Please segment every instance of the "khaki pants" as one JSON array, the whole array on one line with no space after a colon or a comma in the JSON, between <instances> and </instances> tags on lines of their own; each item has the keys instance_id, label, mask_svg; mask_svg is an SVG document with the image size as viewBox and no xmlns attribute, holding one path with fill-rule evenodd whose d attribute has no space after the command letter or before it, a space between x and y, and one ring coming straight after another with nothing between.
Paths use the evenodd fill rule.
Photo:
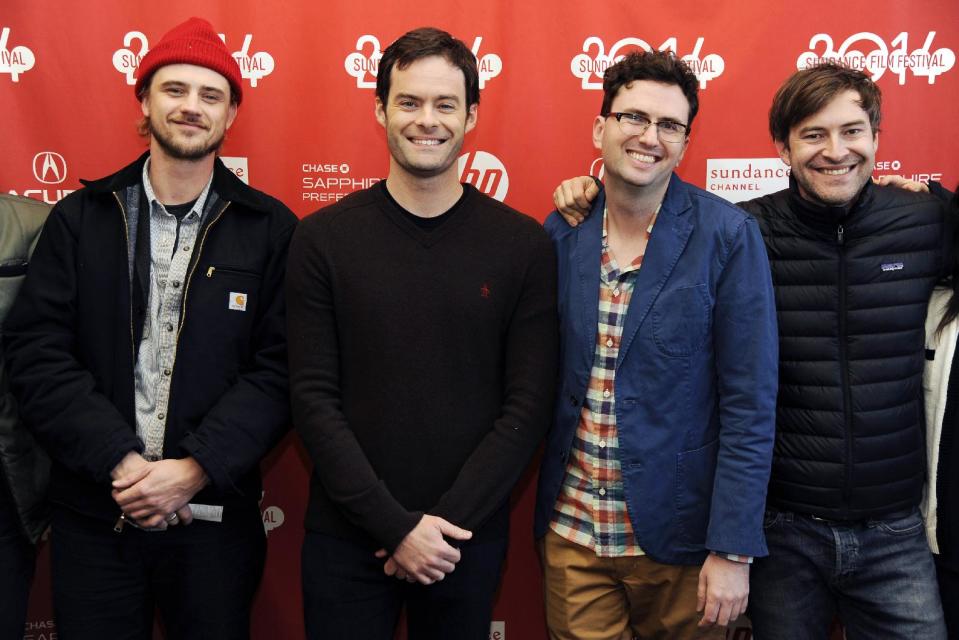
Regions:
<instances>
[{"instance_id":1,"label":"khaki pants","mask_svg":"<svg viewBox=\"0 0 959 640\"><path fill-rule=\"evenodd\" d=\"M544 539L545 595L547 622L552 640L629 640L633 638L650 639L724 639L725 627L700 628L696 626L703 615L696 612L699 566L662 565L645 556L614 558L597 557L592 550L569 541L549 529Z\"/></svg>"}]
</instances>

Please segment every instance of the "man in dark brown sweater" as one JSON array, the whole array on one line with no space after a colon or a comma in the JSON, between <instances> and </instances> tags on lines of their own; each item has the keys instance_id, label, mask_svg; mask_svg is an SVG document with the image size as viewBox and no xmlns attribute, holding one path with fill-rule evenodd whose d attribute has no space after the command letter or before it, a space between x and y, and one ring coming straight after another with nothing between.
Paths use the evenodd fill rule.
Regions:
<instances>
[{"instance_id":1,"label":"man in dark brown sweater","mask_svg":"<svg viewBox=\"0 0 959 640\"><path fill-rule=\"evenodd\" d=\"M466 133L475 126L479 96L476 60L465 44L436 29L417 29L401 37L383 52L377 81L376 118L385 129L391 156L388 179L303 219L293 239L287 279L292 400L295 424L314 463L302 564L306 625L309 638L392 638L400 608L406 604L410 638L488 638L491 608L508 540L509 494L549 426L557 359L556 264L551 244L540 224L458 181L456 162Z\"/></svg>"}]
</instances>

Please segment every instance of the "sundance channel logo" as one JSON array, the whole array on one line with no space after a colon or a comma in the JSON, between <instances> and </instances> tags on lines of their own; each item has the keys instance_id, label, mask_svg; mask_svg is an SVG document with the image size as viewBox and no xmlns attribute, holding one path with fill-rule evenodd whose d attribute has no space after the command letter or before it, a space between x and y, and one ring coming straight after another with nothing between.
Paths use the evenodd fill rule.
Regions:
<instances>
[{"instance_id":1,"label":"sundance channel logo","mask_svg":"<svg viewBox=\"0 0 959 640\"><path fill-rule=\"evenodd\" d=\"M750 158L746 159L707 159L706 190L732 202L739 202L774 193L788 188L790 169L780 158Z\"/></svg>"}]
</instances>

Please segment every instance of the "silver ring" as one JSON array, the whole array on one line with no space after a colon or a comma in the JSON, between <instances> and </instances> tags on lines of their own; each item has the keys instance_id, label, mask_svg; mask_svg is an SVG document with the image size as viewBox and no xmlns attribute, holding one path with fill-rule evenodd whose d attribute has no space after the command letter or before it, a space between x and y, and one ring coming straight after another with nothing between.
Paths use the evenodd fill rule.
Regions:
<instances>
[{"instance_id":1,"label":"silver ring","mask_svg":"<svg viewBox=\"0 0 959 640\"><path fill-rule=\"evenodd\" d=\"M177 522L179 518L178 519L178 514L174 512L167 517L166 520L168 523L173 524Z\"/></svg>"}]
</instances>

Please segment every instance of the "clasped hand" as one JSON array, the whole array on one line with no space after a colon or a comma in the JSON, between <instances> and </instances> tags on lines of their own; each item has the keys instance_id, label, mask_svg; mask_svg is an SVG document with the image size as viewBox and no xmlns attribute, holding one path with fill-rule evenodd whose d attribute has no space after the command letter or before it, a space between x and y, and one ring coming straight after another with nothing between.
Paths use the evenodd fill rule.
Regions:
<instances>
[{"instance_id":1,"label":"clasped hand","mask_svg":"<svg viewBox=\"0 0 959 640\"><path fill-rule=\"evenodd\" d=\"M131 452L112 470L112 497L126 517L139 527L161 529L180 524L190 524L193 518L188 503L208 482L205 472L193 458L166 459L148 463L139 453Z\"/></svg>"},{"instance_id":2,"label":"clasped hand","mask_svg":"<svg viewBox=\"0 0 959 640\"><path fill-rule=\"evenodd\" d=\"M392 556L383 548L374 553L377 558L386 558L384 574L409 581L429 585L441 580L454 569L461 556L460 550L447 542L443 536L462 541L468 540L472 537L472 533L436 516L424 515L419 522L397 547Z\"/></svg>"}]
</instances>

